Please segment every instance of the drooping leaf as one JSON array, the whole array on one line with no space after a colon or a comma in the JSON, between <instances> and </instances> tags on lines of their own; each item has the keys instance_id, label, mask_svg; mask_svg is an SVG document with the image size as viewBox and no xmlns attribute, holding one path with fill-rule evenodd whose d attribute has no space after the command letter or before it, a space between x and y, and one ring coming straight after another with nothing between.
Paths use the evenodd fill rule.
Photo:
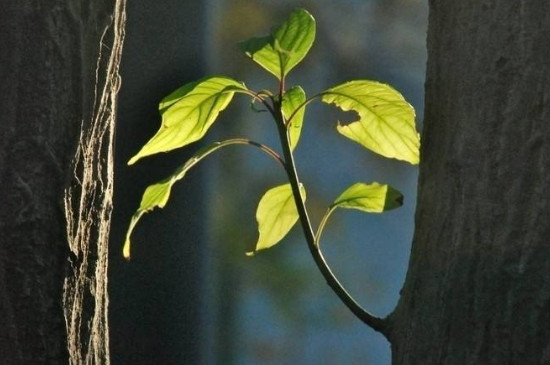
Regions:
<instances>
[{"instance_id":1,"label":"drooping leaf","mask_svg":"<svg viewBox=\"0 0 550 365\"><path fill-rule=\"evenodd\" d=\"M248 92L245 86L241 83L229 78L220 76L213 76L185 85L163 99L159 106L162 117L162 125L158 131L142 148L135 156L131 158L128 164L132 164L142 157L162 152L167 152L201 139L214 122L221 111L225 109L231 100L235 92Z\"/></svg>"},{"instance_id":2,"label":"drooping leaf","mask_svg":"<svg viewBox=\"0 0 550 365\"><path fill-rule=\"evenodd\" d=\"M303 9L295 9L281 25L268 36L252 38L239 44L242 51L253 60L268 71L277 77L279 80L283 78L305 57L312 45L315 38L315 21L311 14Z\"/></svg>"},{"instance_id":3,"label":"drooping leaf","mask_svg":"<svg viewBox=\"0 0 550 365\"><path fill-rule=\"evenodd\" d=\"M264 194L259 203L256 214L256 219L258 223L259 238L254 251L246 254L252 255L257 251L269 248L273 246L283 239L297 221L299 217L290 184L285 184L273 188L269 190ZM301 185L301 193L304 200L306 196L305 189Z\"/></svg>"},{"instance_id":4,"label":"drooping leaf","mask_svg":"<svg viewBox=\"0 0 550 365\"><path fill-rule=\"evenodd\" d=\"M263 149L265 147L247 139L237 138L220 142L216 142L202 148L196 153L182 166L177 169L172 175L165 179L146 188L139 207L132 217L126 234L126 238L123 250L123 255L126 259L130 259L130 239L133 231L138 222L144 214L149 212L156 208L163 208L169 199L172 186L179 180L183 179L186 174L190 169L207 156L217 150L226 146L238 144L245 145L252 145Z\"/></svg>"},{"instance_id":5,"label":"drooping leaf","mask_svg":"<svg viewBox=\"0 0 550 365\"><path fill-rule=\"evenodd\" d=\"M361 183L356 183L347 189L336 199L332 205L334 207L352 209L357 209L365 212L374 213L379 213L400 207L403 203L403 196L400 192L388 185L376 183L369 184Z\"/></svg>"},{"instance_id":6,"label":"drooping leaf","mask_svg":"<svg viewBox=\"0 0 550 365\"><path fill-rule=\"evenodd\" d=\"M126 236L125 243L123 249L123 255L126 259L130 259L130 247L131 243L130 239L133 231L138 222L144 214L149 212L156 208L163 208L169 199L172 187L177 181L182 179L190 169L202 159L220 147L220 143L214 143L200 150L183 165L179 168L169 177L159 182L149 186L145 190L139 207L132 217Z\"/></svg>"},{"instance_id":7,"label":"drooping leaf","mask_svg":"<svg viewBox=\"0 0 550 365\"><path fill-rule=\"evenodd\" d=\"M295 113L298 106L305 102L306 98L304 90L299 86L295 86L284 93L282 100L282 110L284 117L288 120L292 115L292 119L287 127L288 129L291 150L294 150L298 142L301 133L305 112L305 108L303 107Z\"/></svg>"},{"instance_id":8,"label":"drooping leaf","mask_svg":"<svg viewBox=\"0 0 550 365\"><path fill-rule=\"evenodd\" d=\"M129 259L130 257L130 237L136 225L143 215L157 207L163 208L169 199L171 188L177 179L171 177L167 179L147 187L144 193L139 207L132 217L130 223L126 236L125 243L123 249L123 254L124 258Z\"/></svg>"},{"instance_id":9,"label":"drooping leaf","mask_svg":"<svg viewBox=\"0 0 550 365\"><path fill-rule=\"evenodd\" d=\"M357 80L342 84L322 92L322 102L332 103L346 111L352 110L358 113L359 119L349 124L337 126L338 132L350 139L383 156L406 161L412 164L418 164L420 139L415 126L415 113L413 107L405 100L401 94L388 85L373 81L363 80Z\"/></svg>"}]
</instances>

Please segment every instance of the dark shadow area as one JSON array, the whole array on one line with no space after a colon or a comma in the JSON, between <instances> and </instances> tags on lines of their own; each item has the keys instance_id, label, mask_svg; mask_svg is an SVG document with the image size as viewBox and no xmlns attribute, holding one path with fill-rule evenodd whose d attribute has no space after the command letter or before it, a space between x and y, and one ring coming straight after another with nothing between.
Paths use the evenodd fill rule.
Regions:
<instances>
[{"instance_id":1,"label":"dark shadow area","mask_svg":"<svg viewBox=\"0 0 550 365\"><path fill-rule=\"evenodd\" d=\"M121 255L125 232L131 216L138 206L146 186L163 179L184 162L198 146L166 155L147 157L130 167L125 164L156 131L161 124L157 106L161 99L185 83L201 77L205 73L203 56L205 5L200 1L186 1L168 0L160 2L133 0L128 3L128 22L121 69L122 87L120 92L116 144L114 211L112 224L109 271L111 358L113 364L200 364L200 292L202 265L203 209L202 203L201 174L194 170L173 191L171 200L165 209L146 216L134 232L132 243L132 260L126 262Z\"/></svg>"}]
</instances>

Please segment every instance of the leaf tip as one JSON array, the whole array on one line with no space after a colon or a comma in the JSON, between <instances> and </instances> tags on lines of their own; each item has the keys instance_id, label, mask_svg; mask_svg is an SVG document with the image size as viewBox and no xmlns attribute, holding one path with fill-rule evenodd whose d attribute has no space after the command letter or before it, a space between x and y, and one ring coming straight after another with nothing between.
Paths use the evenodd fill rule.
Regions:
<instances>
[{"instance_id":1,"label":"leaf tip","mask_svg":"<svg viewBox=\"0 0 550 365\"><path fill-rule=\"evenodd\" d=\"M248 257L252 257L255 256L256 252L257 251L249 251L244 254Z\"/></svg>"},{"instance_id":2,"label":"leaf tip","mask_svg":"<svg viewBox=\"0 0 550 365\"><path fill-rule=\"evenodd\" d=\"M133 165L140 157L138 153L137 155L133 156L127 163L128 166Z\"/></svg>"},{"instance_id":3,"label":"leaf tip","mask_svg":"<svg viewBox=\"0 0 550 365\"><path fill-rule=\"evenodd\" d=\"M404 202L404 196L400 193L396 194L398 195L393 196L393 198L387 197L389 198L386 202L384 208L384 210L391 210L403 206Z\"/></svg>"},{"instance_id":4,"label":"leaf tip","mask_svg":"<svg viewBox=\"0 0 550 365\"><path fill-rule=\"evenodd\" d=\"M124 245L123 250L123 256L128 262L130 259L130 240L131 239L127 238Z\"/></svg>"},{"instance_id":5,"label":"leaf tip","mask_svg":"<svg viewBox=\"0 0 550 365\"><path fill-rule=\"evenodd\" d=\"M395 200L401 207L404 203L404 197L403 195L399 195Z\"/></svg>"},{"instance_id":6,"label":"leaf tip","mask_svg":"<svg viewBox=\"0 0 550 365\"><path fill-rule=\"evenodd\" d=\"M404 195L399 191L395 189L388 185L386 185L386 200L384 206L384 211L391 210L401 207L404 203Z\"/></svg>"}]
</instances>

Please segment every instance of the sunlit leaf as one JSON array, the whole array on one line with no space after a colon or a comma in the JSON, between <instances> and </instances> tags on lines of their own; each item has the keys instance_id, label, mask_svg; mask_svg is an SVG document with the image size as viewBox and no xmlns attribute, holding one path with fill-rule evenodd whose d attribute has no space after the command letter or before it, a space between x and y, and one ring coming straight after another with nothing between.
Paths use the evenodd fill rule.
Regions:
<instances>
[{"instance_id":1,"label":"sunlit leaf","mask_svg":"<svg viewBox=\"0 0 550 365\"><path fill-rule=\"evenodd\" d=\"M139 207L132 217L126 236L125 243L123 249L123 255L126 259L130 259L130 240L131 234L136 225L143 215L157 207L163 208L169 199L172 185L177 181L171 177L163 181L147 187L144 193Z\"/></svg>"},{"instance_id":2,"label":"sunlit leaf","mask_svg":"<svg viewBox=\"0 0 550 365\"><path fill-rule=\"evenodd\" d=\"M380 213L403 206L403 195L398 191L387 185L374 182L370 184L360 183L355 183L344 191L333 203L326 212L322 219L315 237L315 245L319 248L322 233L327 222L333 213L337 208L354 209L370 213Z\"/></svg>"},{"instance_id":3,"label":"sunlit leaf","mask_svg":"<svg viewBox=\"0 0 550 365\"><path fill-rule=\"evenodd\" d=\"M132 217L126 236L125 243L123 249L123 255L126 259L130 259L130 239L133 231L138 222L144 214L149 212L156 208L163 208L167 202L170 196L172 186L179 180L183 178L189 170L203 158L220 147L220 143L214 143L200 150L181 167L176 170L171 176L146 188L139 207Z\"/></svg>"},{"instance_id":4,"label":"sunlit leaf","mask_svg":"<svg viewBox=\"0 0 550 365\"><path fill-rule=\"evenodd\" d=\"M299 217L290 184L284 184L271 189L264 194L259 203L256 214L256 219L258 223L259 238L254 251L247 254L250 255L254 254L254 252L272 247L284 238L297 221ZM302 185L301 190L302 197L305 201L306 194Z\"/></svg>"},{"instance_id":5,"label":"sunlit leaf","mask_svg":"<svg viewBox=\"0 0 550 365\"><path fill-rule=\"evenodd\" d=\"M177 169L172 175L165 179L146 188L139 207L132 217L129 225L123 250L123 255L126 259L130 259L130 241L131 235L136 225L143 215L151 211L156 208L163 208L169 199L172 186L179 180L183 178L190 169L207 156L217 150L226 146L238 144L245 145L252 145L265 151L266 147L249 140L240 138L236 138L219 142L215 142L202 148L196 153L182 166Z\"/></svg>"},{"instance_id":6,"label":"sunlit leaf","mask_svg":"<svg viewBox=\"0 0 550 365\"><path fill-rule=\"evenodd\" d=\"M197 80L186 84L175 90L163 99L161 101L159 104L159 110L161 114L169 107L180 100L189 93L202 82L205 80L203 79Z\"/></svg>"},{"instance_id":7,"label":"sunlit leaf","mask_svg":"<svg viewBox=\"0 0 550 365\"><path fill-rule=\"evenodd\" d=\"M288 126L288 130L291 150L294 150L298 142L301 133L305 111L304 106L295 113L298 106L305 102L306 98L304 90L299 86L294 86L283 95L282 102L282 110L284 117L288 120L292 115L292 120Z\"/></svg>"},{"instance_id":8,"label":"sunlit leaf","mask_svg":"<svg viewBox=\"0 0 550 365\"><path fill-rule=\"evenodd\" d=\"M356 183L347 189L336 199L332 205L332 207L355 209L371 213L379 213L400 207L403 203L403 195L398 191L388 185L383 185L375 182L371 184L360 183Z\"/></svg>"},{"instance_id":9,"label":"sunlit leaf","mask_svg":"<svg viewBox=\"0 0 550 365\"><path fill-rule=\"evenodd\" d=\"M253 60L278 78L279 80L283 78L305 57L312 45L315 38L315 21L311 14L303 9L295 9L281 25L268 36L252 38L239 44L242 51Z\"/></svg>"},{"instance_id":10,"label":"sunlit leaf","mask_svg":"<svg viewBox=\"0 0 550 365\"><path fill-rule=\"evenodd\" d=\"M162 152L167 152L201 139L214 122L221 111L225 109L235 92L249 92L243 84L227 77L213 76L183 86L166 97L159 105L162 117L162 125L158 131L128 163L132 164L142 157Z\"/></svg>"},{"instance_id":11,"label":"sunlit leaf","mask_svg":"<svg viewBox=\"0 0 550 365\"><path fill-rule=\"evenodd\" d=\"M322 102L332 103L346 111L352 110L358 113L360 119L345 125L339 123L337 130L346 137L383 156L406 161L412 164L418 164L420 139L415 126L415 113L413 107L404 99L402 95L390 86L378 82L363 80L357 80L342 84L322 92Z\"/></svg>"}]
</instances>

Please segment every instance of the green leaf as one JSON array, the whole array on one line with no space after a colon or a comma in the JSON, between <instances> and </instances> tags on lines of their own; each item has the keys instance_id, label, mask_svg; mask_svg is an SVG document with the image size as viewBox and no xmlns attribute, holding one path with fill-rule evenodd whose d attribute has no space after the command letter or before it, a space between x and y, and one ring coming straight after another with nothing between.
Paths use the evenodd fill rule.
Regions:
<instances>
[{"instance_id":1,"label":"green leaf","mask_svg":"<svg viewBox=\"0 0 550 365\"><path fill-rule=\"evenodd\" d=\"M355 209L370 213L379 213L400 207L403 203L403 195L398 191L387 185L383 185L375 182L371 184L356 183L345 190L333 203L327 210L320 223L315 238L315 246L319 247L322 234L325 226L334 211L338 208Z\"/></svg>"},{"instance_id":2,"label":"green leaf","mask_svg":"<svg viewBox=\"0 0 550 365\"><path fill-rule=\"evenodd\" d=\"M259 203L256 214L256 219L258 223L259 237L254 252L247 253L247 255L252 255L257 251L269 248L273 246L283 239L297 221L299 217L290 184L285 184L273 188L269 190L264 194ZM301 186L302 200L306 197L305 189Z\"/></svg>"},{"instance_id":3,"label":"green leaf","mask_svg":"<svg viewBox=\"0 0 550 365\"><path fill-rule=\"evenodd\" d=\"M159 106L162 116L162 125L158 131L129 162L130 165L143 157L161 152L167 152L201 139L214 122L221 111L225 109L231 100L235 92L249 93L248 89L241 83L229 78L220 76L205 78L195 82L187 84L172 93L162 100Z\"/></svg>"},{"instance_id":4,"label":"green leaf","mask_svg":"<svg viewBox=\"0 0 550 365\"><path fill-rule=\"evenodd\" d=\"M311 14L303 9L295 9L289 16L279 27L268 36L252 38L239 44L242 51L254 61L281 80L305 57L314 42L315 36L315 21Z\"/></svg>"},{"instance_id":5,"label":"green leaf","mask_svg":"<svg viewBox=\"0 0 550 365\"><path fill-rule=\"evenodd\" d=\"M346 125L338 124L337 131L346 137L383 156L406 161L412 164L418 164L420 139L415 127L415 113L413 107L405 100L401 94L388 85L373 81L363 80L357 80L342 84L322 92L322 102L332 103L346 111L352 110L358 113L360 119Z\"/></svg>"},{"instance_id":6,"label":"green leaf","mask_svg":"<svg viewBox=\"0 0 550 365\"><path fill-rule=\"evenodd\" d=\"M168 200L170 195L172 185L175 183L176 179L169 178L163 181L147 187L143 195L139 208L132 217L126 236L125 243L123 249L123 255L126 259L130 259L130 240L131 234L136 225L143 215L157 207L162 208L164 207Z\"/></svg>"},{"instance_id":7,"label":"green leaf","mask_svg":"<svg viewBox=\"0 0 550 365\"><path fill-rule=\"evenodd\" d=\"M400 207L403 203L403 195L398 191L387 185L383 185L375 182L371 184L360 183L356 183L344 191L334 202L330 208L338 208L357 209L365 212L374 213L379 213Z\"/></svg>"},{"instance_id":8,"label":"green leaf","mask_svg":"<svg viewBox=\"0 0 550 365\"><path fill-rule=\"evenodd\" d=\"M123 250L123 255L126 259L130 259L130 237L136 225L143 215L151 211L156 208L163 208L168 201L172 187L177 181L182 179L190 169L207 156L217 150L224 147L237 144L244 145L252 145L266 151L266 147L250 140L239 138L216 142L204 147L195 153L184 165L180 167L169 177L146 188L139 207L132 217L129 225ZM277 157L268 152L273 157L278 161L278 155Z\"/></svg>"},{"instance_id":9,"label":"green leaf","mask_svg":"<svg viewBox=\"0 0 550 365\"><path fill-rule=\"evenodd\" d=\"M305 113L305 109L302 104L306 101L306 96L304 90L299 86L295 86L284 93L282 100L282 111L284 116L287 121L292 115L292 119L287 127L288 129L291 150L294 150L298 142L301 132ZM302 106L296 113L295 112L299 106Z\"/></svg>"},{"instance_id":10,"label":"green leaf","mask_svg":"<svg viewBox=\"0 0 550 365\"><path fill-rule=\"evenodd\" d=\"M159 182L149 186L145 190L139 207L132 217L126 236L125 243L123 249L123 255L126 259L130 259L130 238L133 231L138 222L144 214L149 212L156 208L163 208L169 199L172 187L177 181L182 179L190 169L202 159L222 146L220 143L214 143L200 150L193 156L182 166L175 171L171 176Z\"/></svg>"}]
</instances>

